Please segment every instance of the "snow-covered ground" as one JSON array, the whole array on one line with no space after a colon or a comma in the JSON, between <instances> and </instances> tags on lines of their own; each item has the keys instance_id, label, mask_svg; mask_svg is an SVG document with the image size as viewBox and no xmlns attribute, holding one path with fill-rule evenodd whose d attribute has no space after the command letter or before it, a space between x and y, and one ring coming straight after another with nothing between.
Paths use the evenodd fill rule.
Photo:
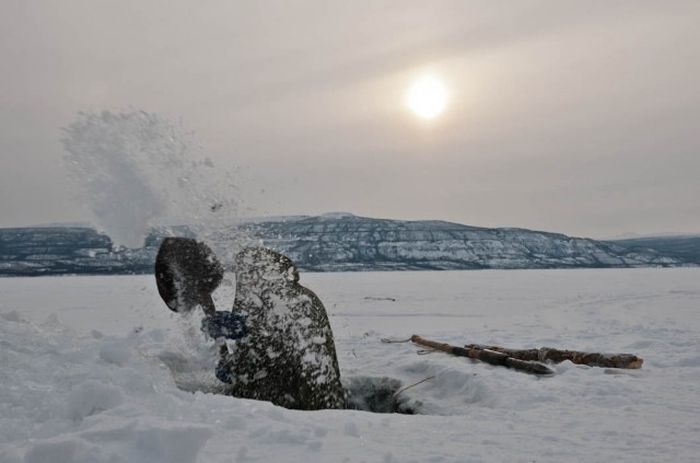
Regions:
<instances>
[{"instance_id":1,"label":"snow-covered ground","mask_svg":"<svg viewBox=\"0 0 700 463\"><path fill-rule=\"evenodd\" d=\"M202 392L217 387L210 370L215 358L212 345L197 332L197 321L170 314L158 297L152 276L0 279L0 463L121 462L329 462L606 461L697 461L700 457L700 268L676 269L302 274L302 282L317 292L326 305L334 329L342 373L346 381L359 376L392 377L407 385L434 377L399 394L402 400L418 409L423 415L376 414L358 411L293 411L258 402ZM380 337L405 338L414 333L453 344L484 343L515 347L551 346L584 350L636 353L646 359L642 370L620 371L563 364L554 366L556 376L539 378L438 353L419 355L412 344L381 344ZM233 297L225 288L215 295L220 310L228 307Z\"/></svg>"}]
</instances>

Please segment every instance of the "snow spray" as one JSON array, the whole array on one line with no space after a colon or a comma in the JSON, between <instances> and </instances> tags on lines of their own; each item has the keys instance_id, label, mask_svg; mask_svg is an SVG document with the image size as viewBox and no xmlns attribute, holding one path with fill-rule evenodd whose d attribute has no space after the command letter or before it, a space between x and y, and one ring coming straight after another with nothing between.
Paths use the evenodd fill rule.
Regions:
<instances>
[{"instance_id":1,"label":"snow spray","mask_svg":"<svg viewBox=\"0 0 700 463\"><path fill-rule=\"evenodd\" d=\"M216 167L210 159L202 156L192 133L156 114L140 111L121 113L103 111L98 113L80 112L73 123L63 129L62 143L66 152L65 161L85 200L91 211L97 228L109 235L115 245L133 248L142 247L151 227L168 220L188 225L198 237L204 239L224 233L223 228L235 218L239 209L235 185L232 174ZM228 234L229 241L235 237Z\"/></svg>"}]
</instances>

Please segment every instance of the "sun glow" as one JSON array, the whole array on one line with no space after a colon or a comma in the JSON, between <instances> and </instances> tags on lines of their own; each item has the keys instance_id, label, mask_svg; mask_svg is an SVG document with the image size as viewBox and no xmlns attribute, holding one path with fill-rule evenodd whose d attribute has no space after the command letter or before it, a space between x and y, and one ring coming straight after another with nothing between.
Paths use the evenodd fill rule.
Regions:
<instances>
[{"instance_id":1,"label":"sun glow","mask_svg":"<svg viewBox=\"0 0 700 463\"><path fill-rule=\"evenodd\" d=\"M441 114L444 110L446 106L448 97L447 89L441 80L432 75L425 75L414 82L407 92L406 103L409 109L418 116L425 119L433 119Z\"/></svg>"}]
</instances>

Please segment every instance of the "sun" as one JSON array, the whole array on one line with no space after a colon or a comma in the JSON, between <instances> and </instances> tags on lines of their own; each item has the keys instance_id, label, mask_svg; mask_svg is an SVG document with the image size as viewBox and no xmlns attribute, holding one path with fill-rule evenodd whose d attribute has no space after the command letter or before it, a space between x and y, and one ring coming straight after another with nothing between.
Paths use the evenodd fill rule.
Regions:
<instances>
[{"instance_id":1,"label":"sun","mask_svg":"<svg viewBox=\"0 0 700 463\"><path fill-rule=\"evenodd\" d=\"M415 81L408 90L406 98L406 104L411 111L418 116L425 119L433 119L440 115L444 110L447 104L448 95L447 88L440 79L432 75L424 75Z\"/></svg>"}]
</instances>

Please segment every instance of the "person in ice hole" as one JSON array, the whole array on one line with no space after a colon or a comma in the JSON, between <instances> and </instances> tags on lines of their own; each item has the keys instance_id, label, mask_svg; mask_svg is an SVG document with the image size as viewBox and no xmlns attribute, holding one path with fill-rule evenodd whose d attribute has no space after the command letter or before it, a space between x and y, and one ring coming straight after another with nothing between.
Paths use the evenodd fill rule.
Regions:
<instances>
[{"instance_id":1,"label":"person in ice hole","mask_svg":"<svg viewBox=\"0 0 700 463\"><path fill-rule=\"evenodd\" d=\"M220 381L230 384L231 394L237 397L265 400L287 408L310 410L345 407L345 395L341 383L333 336L325 309L317 296L310 290L299 284L299 274L295 265L288 257L266 248L247 248L235 258L236 294L231 312L216 311L211 295L223 278L223 267L209 247L203 243L187 238L166 238L161 245L156 259L155 270L158 291L168 307L175 312L187 312L201 307L205 314L202 325L203 331L214 339L223 339L216 375Z\"/></svg>"}]
</instances>

